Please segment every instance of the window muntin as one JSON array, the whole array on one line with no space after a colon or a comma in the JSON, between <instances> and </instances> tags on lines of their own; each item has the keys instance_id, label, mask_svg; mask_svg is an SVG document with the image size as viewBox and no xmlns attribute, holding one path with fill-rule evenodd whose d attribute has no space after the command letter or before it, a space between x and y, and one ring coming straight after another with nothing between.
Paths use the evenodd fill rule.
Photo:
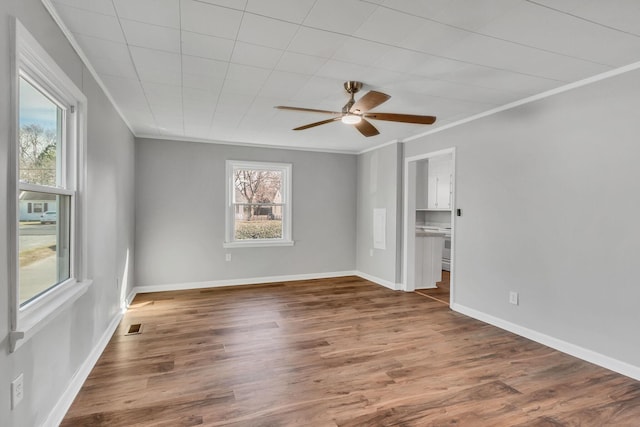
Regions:
<instances>
[{"instance_id":1,"label":"window muntin","mask_svg":"<svg viewBox=\"0 0 640 427\"><path fill-rule=\"evenodd\" d=\"M227 220L227 240L224 246L263 246L289 244L293 244L291 237L291 205L290 200L291 176L291 164L257 162L227 161L228 197Z\"/></svg>"}]
</instances>

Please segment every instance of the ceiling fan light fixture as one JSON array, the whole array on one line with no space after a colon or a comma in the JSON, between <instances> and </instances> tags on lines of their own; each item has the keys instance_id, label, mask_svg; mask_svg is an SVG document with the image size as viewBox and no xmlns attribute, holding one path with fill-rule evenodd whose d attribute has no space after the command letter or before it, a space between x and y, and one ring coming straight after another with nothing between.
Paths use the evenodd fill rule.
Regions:
<instances>
[{"instance_id":1,"label":"ceiling fan light fixture","mask_svg":"<svg viewBox=\"0 0 640 427\"><path fill-rule=\"evenodd\" d=\"M276 106L277 109L330 114L334 117L328 119L312 123L294 128L295 131L303 130L338 121L351 125L365 137L371 137L379 134L379 131L367 120L370 119L403 123L426 124L433 124L437 117L432 116L392 113L371 112L371 110L377 107L388 100L390 96L381 92L371 90L361 97L356 101L354 96L362 87L362 83L355 81L347 81L344 85L345 89L350 96L349 101L343 106L341 111L331 111L307 108L284 106Z\"/></svg>"},{"instance_id":2,"label":"ceiling fan light fixture","mask_svg":"<svg viewBox=\"0 0 640 427\"><path fill-rule=\"evenodd\" d=\"M341 121L346 124L355 124L359 123L363 119L358 115L351 114L347 114L343 116L342 115Z\"/></svg>"}]
</instances>

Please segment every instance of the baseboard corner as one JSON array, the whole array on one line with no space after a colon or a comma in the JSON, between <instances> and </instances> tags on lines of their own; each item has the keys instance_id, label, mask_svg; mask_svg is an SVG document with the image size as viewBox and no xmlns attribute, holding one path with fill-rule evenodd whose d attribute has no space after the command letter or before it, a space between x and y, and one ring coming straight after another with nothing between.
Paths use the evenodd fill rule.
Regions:
<instances>
[{"instance_id":1,"label":"baseboard corner","mask_svg":"<svg viewBox=\"0 0 640 427\"><path fill-rule=\"evenodd\" d=\"M355 271L354 274L364 279L393 290L401 290L401 285L397 283L386 280L360 271Z\"/></svg>"}]
</instances>

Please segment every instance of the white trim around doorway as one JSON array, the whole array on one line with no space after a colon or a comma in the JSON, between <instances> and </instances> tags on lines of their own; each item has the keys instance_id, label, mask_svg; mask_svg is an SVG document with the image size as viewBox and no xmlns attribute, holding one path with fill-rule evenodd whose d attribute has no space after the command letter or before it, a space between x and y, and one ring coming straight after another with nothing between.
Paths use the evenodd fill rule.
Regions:
<instances>
[{"instance_id":1,"label":"white trim around doorway","mask_svg":"<svg viewBox=\"0 0 640 427\"><path fill-rule=\"evenodd\" d=\"M419 161L446 154L452 154L453 163L453 191L451 211L451 217L452 237L451 241L450 292L450 305L454 305L455 269L455 252L456 190L456 149L454 147L426 153L410 157L404 159L403 200L404 219L403 224L403 253L402 278L401 289L408 292L414 291L415 287L409 278L410 269L415 268L415 263L412 261L415 254L415 236L416 194L415 190L416 186L415 163Z\"/></svg>"}]
</instances>

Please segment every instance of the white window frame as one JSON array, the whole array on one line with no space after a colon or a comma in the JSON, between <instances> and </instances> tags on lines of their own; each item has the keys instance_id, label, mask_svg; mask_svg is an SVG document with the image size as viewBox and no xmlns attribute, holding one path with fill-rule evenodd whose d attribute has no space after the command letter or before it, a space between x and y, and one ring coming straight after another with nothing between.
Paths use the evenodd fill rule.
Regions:
<instances>
[{"instance_id":1,"label":"white window frame","mask_svg":"<svg viewBox=\"0 0 640 427\"><path fill-rule=\"evenodd\" d=\"M85 194L86 172L86 152L85 148L86 134L87 99L81 91L18 20L14 18L12 36L11 75L11 121L9 152L9 191L7 203L7 212L9 236L8 240L11 326L9 337L10 351L14 351L27 341L54 318L86 292L91 283L87 278L86 257L87 250ZM43 192L70 196L70 278L55 286L21 307L19 298L18 232L19 204L18 198L21 190ZM21 76L37 88L64 102L63 108L67 109L63 132L65 135L62 148L63 176L62 188L20 183L19 178L18 140L19 136L19 83Z\"/></svg>"},{"instance_id":2,"label":"white window frame","mask_svg":"<svg viewBox=\"0 0 640 427\"><path fill-rule=\"evenodd\" d=\"M257 247L290 246L295 245L292 236L292 164L288 163L262 162L250 161L226 160L226 180L225 241L222 246L226 248ZM235 193L233 171L238 168L243 169L272 170L282 172L282 183L280 193L281 193L283 208L282 222L283 236L279 239L257 239L235 240L234 235L235 216L234 195Z\"/></svg>"}]
</instances>

